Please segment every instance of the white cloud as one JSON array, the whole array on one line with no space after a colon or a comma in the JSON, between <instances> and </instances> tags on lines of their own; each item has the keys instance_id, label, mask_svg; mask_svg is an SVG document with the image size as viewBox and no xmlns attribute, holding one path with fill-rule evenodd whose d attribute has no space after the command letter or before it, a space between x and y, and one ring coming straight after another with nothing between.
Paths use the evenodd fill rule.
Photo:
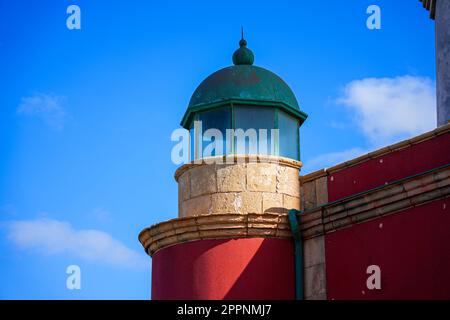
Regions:
<instances>
[{"instance_id":1,"label":"white cloud","mask_svg":"<svg viewBox=\"0 0 450 320\"><path fill-rule=\"evenodd\" d=\"M22 115L35 116L39 118L52 128L59 131L63 129L66 115L66 112L63 106L66 97L55 95L51 93L37 93L32 96L26 97L21 98L21 102L17 109L17 112Z\"/></svg>"},{"instance_id":2,"label":"white cloud","mask_svg":"<svg viewBox=\"0 0 450 320\"><path fill-rule=\"evenodd\" d=\"M346 150L337 152L333 152L319 155L305 162L303 169L302 167L302 172L306 173L321 169L327 168L332 166L355 158L369 152L360 148L354 148Z\"/></svg>"},{"instance_id":3,"label":"white cloud","mask_svg":"<svg viewBox=\"0 0 450 320\"><path fill-rule=\"evenodd\" d=\"M70 223L49 219L39 219L35 220L13 221L8 224L9 230L8 237L14 244L23 249L32 249L44 254L57 254L66 253L85 260L122 267L133 268L143 268L149 264L149 262L144 253L139 253L127 247L122 243L103 231L90 229L82 230L77 230L73 229Z\"/></svg>"},{"instance_id":4,"label":"white cloud","mask_svg":"<svg viewBox=\"0 0 450 320\"><path fill-rule=\"evenodd\" d=\"M113 219L111 213L105 209L100 207L101 208L96 208L91 214L97 221L103 224L107 224L113 221Z\"/></svg>"},{"instance_id":5,"label":"white cloud","mask_svg":"<svg viewBox=\"0 0 450 320\"><path fill-rule=\"evenodd\" d=\"M360 128L366 139L370 150L376 149L419 134L434 129L436 125L436 106L435 87L433 82L430 78L411 76L406 75L392 78L368 78L351 81L344 87L343 94L337 99L337 103L346 107L350 111L356 126ZM304 170L308 172L332 166L355 158L370 151L366 149L354 147L347 150L323 154L306 161ZM344 130L348 129L348 125L341 122L332 122L331 127Z\"/></svg>"},{"instance_id":6,"label":"white cloud","mask_svg":"<svg viewBox=\"0 0 450 320\"><path fill-rule=\"evenodd\" d=\"M436 108L435 87L433 82L430 78L410 76L409 75L392 78L367 78L350 82L346 85L342 96L338 99L338 103L347 106L354 114L356 123L373 146L379 147L434 129L436 125Z\"/></svg>"}]
</instances>

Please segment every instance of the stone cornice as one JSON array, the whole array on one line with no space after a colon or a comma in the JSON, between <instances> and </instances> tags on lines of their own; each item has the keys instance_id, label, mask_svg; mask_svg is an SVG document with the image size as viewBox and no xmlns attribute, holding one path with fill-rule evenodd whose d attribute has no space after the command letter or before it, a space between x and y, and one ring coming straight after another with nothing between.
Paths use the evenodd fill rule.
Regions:
<instances>
[{"instance_id":1,"label":"stone cornice","mask_svg":"<svg viewBox=\"0 0 450 320\"><path fill-rule=\"evenodd\" d=\"M440 199L446 198L450 196L450 164L410 177L396 181L380 187L344 198L304 212L299 215L300 232L305 239L332 232L351 225L394 213Z\"/></svg>"},{"instance_id":2,"label":"stone cornice","mask_svg":"<svg viewBox=\"0 0 450 320\"><path fill-rule=\"evenodd\" d=\"M320 177L326 176L336 172L359 164L366 161L409 147L412 145L428 140L440 135L450 133L450 122L449 124L436 128L436 129L417 136L413 138L401 141L397 143L390 145L353 159L333 166L329 168L321 169L317 171L310 173L300 177L301 184L302 183L314 180Z\"/></svg>"},{"instance_id":3,"label":"stone cornice","mask_svg":"<svg viewBox=\"0 0 450 320\"><path fill-rule=\"evenodd\" d=\"M430 17L431 19L435 19L436 4L436 0L420 0L418 1L422 2L424 8L430 12Z\"/></svg>"},{"instance_id":4,"label":"stone cornice","mask_svg":"<svg viewBox=\"0 0 450 320\"><path fill-rule=\"evenodd\" d=\"M178 178L186 171L193 167L208 165L213 165L220 160L219 165L225 164L244 163L277 163L281 165L292 167L298 169L302 168L302 162L288 158L275 156L263 155L231 155L229 156L221 156L205 158L202 160L205 160L200 163L195 163L193 162L183 165L177 169L174 176L176 181L178 181Z\"/></svg>"},{"instance_id":5,"label":"stone cornice","mask_svg":"<svg viewBox=\"0 0 450 320\"><path fill-rule=\"evenodd\" d=\"M139 240L148 254L152 256L157 250L176 244L189 241L208 239L250 238L261 237L290 238L291 234L287 214L213 214L174 219L154 225L149 228L144 229L139 235Z\"/></svg>"},{"instance_id":6,"label":"stone cornice","mask_svg":"<svg viewBox=\"0 0 450 320\"><path fill-rule=\"evenodd\" d=\"M362 222L391 214L440 199L450 197L450 164L381 186L377 188L335 201L301 213L299 217L300 234L305 239L311 238L338 230ZM156 251L169 246L185 242L206 239L221 239L259 237L291 238L291 234L287 214L265 214L217 214L196 216L171 220L157 224L143 230L139 235L139 239L148 254L153 255Z\"/></svg>"}]
</instances>

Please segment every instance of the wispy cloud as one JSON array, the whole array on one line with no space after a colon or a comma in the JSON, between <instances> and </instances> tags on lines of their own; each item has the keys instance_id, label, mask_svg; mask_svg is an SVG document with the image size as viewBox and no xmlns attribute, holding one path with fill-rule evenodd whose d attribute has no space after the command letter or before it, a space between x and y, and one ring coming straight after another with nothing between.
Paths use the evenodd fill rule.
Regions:
<instances>
[{"instance_id":1,"label":"wispy cloud","mask_svg":"<svg viewBox=\"0 0 450 320\"><path fill-rule=\"evenodd\" d=\"M347 124L332 122L331 126L337 129L345 130L355 126L359 128L366 139L366 148L352 147L346 150L322 154L305 162L305 170L309 172L334 165L349 160L373 150L430 130L434 129L436 124L436 103L434 82L430 78L411 76L406 75L392 78L368 78L351 81L345 86L341 96L335 101L340 105L346 107L354 121Z\"/></svg>"},{"instance_id":2,"label":"wispy cloud","mask_svg":"<svg viewBox=\"0 0 450 320\"><path fill-rule=\"evenodd\" d=\"M7 203L9 204L1 205L0 208L0 215L5 215L15 216L17 213L16 207L14 205Z\"/></svg>"},{"instance_id":3,"label":"wispy cloud","mask_svg":"<svg viewBox=\"0 0 450 320\"><path fill-rule=\"evenodd\" d=\"M51 219L39 219L35 220L13 221L8 224L8 237L14 244L23 249L32 249L42 254L60 254L64 253L72 255L78 258L93 262L128 268L144 268L149 262L143 253L139 253L127 247L121 242L105 232L91 229L81 230L75 230L70 223Z\"/></svg>"},{"instance_id":4,"label":"wispy cloud","mask_svg":"<svg viewBox=\"0 0 450 320\"><path fill-rule=\"evenodd\" d=\"M26 97L22 97L19 105L17 111L20 115L34 116L39 118L52 128L59 131L63 129L66 116L66 112L64 106L66 99L65 97L56 95L52 93L37 93L33 95Z\"/></svg>"},{"instance_id":5,"label":"wispy cloud","mask_svg":"<svg viewBox=\"0 0 450 320\"><path fill-rule=\"evenodd\" d=\"M435 87L433 82L430 78L405 75L392 78L367 78L350 82L345 86L342 96L338 98L337 102L349 108L354 114L354 119L357 125L369 140L370 144L377 147L392 143L433 129L436 124L436 108Z\"/></svg>"},{"instance_id":6,"label":"wispy cloud","mask_svg":"<svg viewBox=\"0 0 450 320\"><path fill-rule=\"evenodd\" d=\"M103 224L107 224L113 221L113 220L112 216L110 212L103 208L99 207L94 210L91 215L99 222Z\"/></svg>"},{"instance_id":7,"label":"wispy cloud","mask_svg":"<svg viewBox=\"0 0 450 320\"><path fill-rule=\"evenodd\" d=\"M332 166L352 159L369 152L369 151L365 150L361 148L352 148L347 150L322 154L311 159L305 162L304 166L301 171L308 172L312 172L320 169L327 168Z\"/></svg>"}]
</instances>

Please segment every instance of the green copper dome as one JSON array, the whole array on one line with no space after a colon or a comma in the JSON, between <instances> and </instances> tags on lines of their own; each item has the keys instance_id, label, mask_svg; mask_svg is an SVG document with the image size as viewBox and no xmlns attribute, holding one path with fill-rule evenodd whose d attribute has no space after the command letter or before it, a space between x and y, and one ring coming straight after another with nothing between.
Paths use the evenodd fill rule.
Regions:
<instances>
[{"instance_id":1,"label":"green copper dome","mask_svg":"<svg viewBox=\"0 0 450 320\"><path fill-rule=\"evenodd\" d=\"M210 75L197 87L190 100L188 108L182 120L181 125L186 128L190 125L193 113L233 103L236 104L268 106L272 106L280 108L297 118L301 123L305 120L307 116L304 112L300 111L299 105L294 94L287 84L278 76L272 72L261 67L253 66L254 56L251 50L246 47L246 41L242 38L240 42L240 47L233 55L233 66L224 68Z\"/></svg>"}]
</instances>

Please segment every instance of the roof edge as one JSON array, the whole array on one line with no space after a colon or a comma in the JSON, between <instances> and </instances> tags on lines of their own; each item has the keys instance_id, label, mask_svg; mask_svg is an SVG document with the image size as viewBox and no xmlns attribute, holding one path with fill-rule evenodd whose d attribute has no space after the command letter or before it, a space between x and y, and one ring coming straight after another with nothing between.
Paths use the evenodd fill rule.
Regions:
<instances>
[{"instance_id":1,"label":"roof edge","mask_svg":"<svg viewBox=\"0 0 450 320\"><path fill-rule=\"evenodd\" d=\"M436 9L436 0L419 0L422 4L424 8L430 12L430 19L434 20L435 19Z\"/></svg>"},{"instance_id":2,"label":"roof edge","mask_svg":"<svg viewBox=\"0 0 450 320\"><path fill-rule=\"evenodd\" d=\"M254 106L270 106L278 108L286 112L299 120L301 126L308 116L303 110L296 109L283 102L276 101L262 100L238 99L227 99L220 101L211 103L203 104L196 105L189 108L185 113L180 123L181 126L189 131L188 125L191 121L193 113L210 110L222 107L227 105L240 104Z\"/></svg>"},{"instance_id":3,"label":"roof edge","mask_svg":"<svg viewBox=\"0 0 450 320\"><path fill-rule=\"evenodd\" d=\"M300 177L300 180L302 183L314 180L321 177L326 176L337 171L353 166L372 159L383 155L388 154L393 152L430 139L437 136L450 132L450 122L433 130L419 135L387 146L368 153L355 158L335 165L329 168L323 168Z\"/></svg>"}]
</instances>

